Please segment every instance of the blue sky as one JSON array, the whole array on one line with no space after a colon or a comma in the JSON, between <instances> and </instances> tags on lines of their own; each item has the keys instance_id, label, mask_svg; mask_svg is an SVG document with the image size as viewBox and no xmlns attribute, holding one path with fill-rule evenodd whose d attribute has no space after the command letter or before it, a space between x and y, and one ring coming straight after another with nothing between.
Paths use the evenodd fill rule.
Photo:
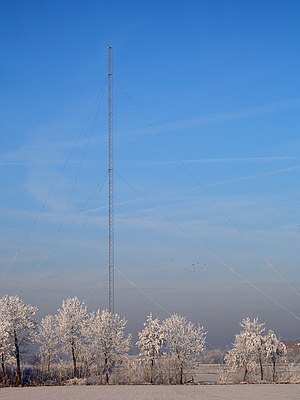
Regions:
<instances>
[{"instance_id":1,"label":"blue sky","mask_svg":"<svg viewBox=\"0 0 300 400\"><path fill-rule=\"evenodd\" d=\"M292 339L299 337L299 301L300 283L299 262L300 92L299 70L300 62L299 1L266 1L153 1L149 3L138 1L26 1L1 1L0 24L1 59L0 64L0 127L1 131L0 168L2 187L0 200L1 294L18 292L24 299L38 305L41 313L54 312L64 297L76 295L86 301L90 308L107 307L107 172L106 103L107 45L113 45L115 166L115 212L116 311L127 317L129 330L137 330L150 311L162 319L170 312L178 312L203 325L213 346L223 346L230 343L241 319L248 316L258 317L283 337Z\"/></svg>"}]
</instances>

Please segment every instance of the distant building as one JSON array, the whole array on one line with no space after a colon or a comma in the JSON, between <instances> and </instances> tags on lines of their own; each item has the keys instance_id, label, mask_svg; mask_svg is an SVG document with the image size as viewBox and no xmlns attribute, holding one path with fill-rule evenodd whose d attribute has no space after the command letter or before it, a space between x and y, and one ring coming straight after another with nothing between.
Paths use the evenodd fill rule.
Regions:
<instances>
[{"instance_id":1,"label":"distant building","mask_svg":"<svg viewBox=\"0 0 300 400\"><path fill-rule=\"evenodd\" d=\"M300 354L300 340L298 341L283 341L287 349L288 353L292 353L296 355Z\"/></svg>"}]
</instances>

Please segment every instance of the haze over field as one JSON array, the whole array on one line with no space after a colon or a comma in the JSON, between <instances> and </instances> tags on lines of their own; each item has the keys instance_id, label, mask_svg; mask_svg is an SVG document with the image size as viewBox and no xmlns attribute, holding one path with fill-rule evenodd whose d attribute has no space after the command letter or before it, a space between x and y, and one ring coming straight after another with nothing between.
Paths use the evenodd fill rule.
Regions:
<instances>
[{"instance_id":1,"label":"haze over field","mask_svg":"<svg viewBox=\"0 0 300 400\"><path fill-rule=\"evenodd\" d=\"M1 45L0 78L0 127L1 131L0 174L2 185L0 201L0 272L0 296L16 293L26 301L38 306L40 315L55 313L63 298L78 296L90 309L107 308L107 122L107 45L113 45L114 125L116 312L128 319L127 329L136 334L149 312L163 320L174 311L205 327L208 342L213 346L226 346L232 342L243 317L257 317L284 339L300 338L299 309L300 283L299 258L300 217L299 209L300 145L299 19L300 5L298 1L191 1L187 3L160 1L145 2L112 0L108 3L90 0L40 2L35 0L10 2L3 0L0 6L0 41Z\"/></svg>"}]
</instances>

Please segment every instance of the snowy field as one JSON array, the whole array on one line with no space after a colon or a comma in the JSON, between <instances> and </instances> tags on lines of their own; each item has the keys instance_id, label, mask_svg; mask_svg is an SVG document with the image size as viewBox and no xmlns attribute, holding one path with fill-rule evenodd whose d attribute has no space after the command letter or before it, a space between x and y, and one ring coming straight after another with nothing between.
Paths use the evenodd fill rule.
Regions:
<instances>
[{"instance_id":1,"label":"snowy field","mask_svg":"<svg viewBox=\"0 0 300 400\"><path fill-rule=\"evenodd\" d=\"M212 399L233 400L268 400L300 400L300 385L288 385L270 384L268 385L210 385L180 386L152 386L148 385L140 386L82 386L60 387L42 387L20 388L4 388L0 389L0 399L3 400L126 400L195 400L208 400Z\"/></svg>"}]
</instances>

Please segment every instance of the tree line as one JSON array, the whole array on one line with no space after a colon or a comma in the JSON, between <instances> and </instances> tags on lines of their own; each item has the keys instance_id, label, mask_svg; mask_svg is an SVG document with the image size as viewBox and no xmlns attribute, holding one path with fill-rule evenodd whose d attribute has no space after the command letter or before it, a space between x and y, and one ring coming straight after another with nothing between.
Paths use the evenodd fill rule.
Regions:
<instances>
[{"instance_id":1,"label":"tree line","mask_svg":"<svg viewBox=\"0 0 300 400\"><path fill-rule=\"evenodd\" d=\"M139 350L138 356L130 355L132 336L125 334L126 320L118 315L100 309L95 312L88 312L86 305L76 297L65 299L55 315L46 315L38 325L35 316L38 308L25 303L17 296L6 296L0 298L0 352L2 385L45 384L65 384L70 381L83 380L91 384L127 383L182 384L193 378L186 373L196 365L205 348L206 333L203 327L188 321L184 316L173 314L161 322L150 313L138 335L137 346ZM276 364L285 360L286 348L271 330L266 335L262 334L265 328L256 318L252 322L248 317L241 322L242 331L236 335L233 347L225 356L224 361L231 371L244 371L243 376L245 381L250 373L259 368L262 381L264 377L264 365L272 363L273 369L273 380L276 381ZM24 355L33 349L35 343L35 361L28 366L24 361Z\"/></svg>"}]
</instances>

